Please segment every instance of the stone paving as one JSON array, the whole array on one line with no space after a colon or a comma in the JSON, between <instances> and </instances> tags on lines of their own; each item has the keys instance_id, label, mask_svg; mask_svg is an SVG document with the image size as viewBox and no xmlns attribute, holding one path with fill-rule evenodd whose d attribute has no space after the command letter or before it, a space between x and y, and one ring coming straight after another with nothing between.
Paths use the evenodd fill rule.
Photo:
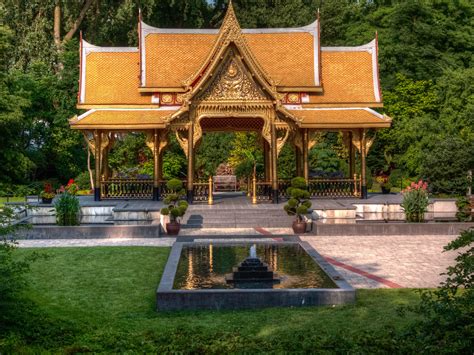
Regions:
<instances>
[{"instance_id":1,"label":"stone paving","mask_svg":"<svg viewBox=\"0 0 474 355\"><path fill-rule=\"evenodd\" d=\"M447 267L454 264L454 259L457 254L456 252L443 252L443 247L457 236L450 236L410 235L408 236L320 236L302 237L301 239L307 241L322 255L337 260L337 261L379 277L407 288L437 287L444 278L440 274L446 271ZM335 267L354 287L360 288L388 287L384 284L367 278L343 268Z\"/></svg>"},{"instance_id":2,"label":"stone paving","mask_svg":"<svg viewBox=\"0 0 474 355\"><path fill-rule=\"evenodd\" d=\"M327 258L348 282L356 288L376 288L399 287L413 288L426 287L436 287L445 278L439 274L444 273L449 265L453 265L456 252L443 252L443 247L456 237L450 236L410 235L412 236L305 236L300 239L309 242L320 254ZM50 240L19 240L19 247L79 247L102 246L142 246L169 247L175 242L177 238L109 238L107 239L72 239ZM291 235L289 228L268 228L262 229L238 228L236 229L216 229L210 230L202 229L198 230L184 229L180 235L189 237L200 236L200 241L216 242L223 241L276 241L283 240L278 236Z\"/></svg>"},{"instance_id":3,"label":"stone paving","mask_svg":"<svg viewBox=\"0 0 474 355\"><path fill-rule=\"evenodd\" d=\"M107 246L142 246L165 247L171 247L176 240L176 238L102 238L98 239L54 239L32 240L18 240L19 247L30 248L64 247L84 247Z\"/></svg>"}]
</instances>

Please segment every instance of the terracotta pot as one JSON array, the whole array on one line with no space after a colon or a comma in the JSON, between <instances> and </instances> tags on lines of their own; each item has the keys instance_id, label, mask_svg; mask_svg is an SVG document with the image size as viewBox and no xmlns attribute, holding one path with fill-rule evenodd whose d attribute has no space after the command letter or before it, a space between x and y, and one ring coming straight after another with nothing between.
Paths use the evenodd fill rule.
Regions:
<instances>
[{"instance_id":1,"label":"terracotta pot","mask_svg":"<svg viewBox=\"0 0 474 355\"><path fill-rule=\"evenodd\" d=\"M306 223L304 222L294 221L292 225L293 230L295 234L304 234L306 231Z\"/></svg>"},{"instance_id":2,"label":"terracotta pot","mask_svg":"<svg viewBox=\"0 0 474 355\"><path fill-rule=\"evenodd\" d=\"M171 223L166 223L166 228L168 236L169 235L178 235L180 230L180 224L177 222L169 222Z\"/></svg>"},{"instance_id":3,"label":"terracotta pot","mask_svg":"<svg viewBox=\"0 0 474 355\"><path fill-rule=\"evenodd\" d=\"M54 198L48 198L42 197L42 203L45 204L51 204L53 199Z\"/></svg>"}]
</instances>

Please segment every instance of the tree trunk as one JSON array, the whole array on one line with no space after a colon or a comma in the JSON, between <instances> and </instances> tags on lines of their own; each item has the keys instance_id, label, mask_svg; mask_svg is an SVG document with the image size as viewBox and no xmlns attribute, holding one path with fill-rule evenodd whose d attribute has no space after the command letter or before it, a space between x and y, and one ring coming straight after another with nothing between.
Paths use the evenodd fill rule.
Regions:
<instances>
[{"instance_id":1,"label":"tree trunk","mask_svg":"<svg viewBox=\"0 0 474 355\"><path fill-rule=\"evenodd\" d=\"M69 31L64 37L63 42L65 42L71 39L74 35L80 26L87 12L90 7L95 1L96 0L87 0L81 10L79 15L75 21L72 27Z\"/></svg>"},{"instance_id":2,"label":"tree trunk","mask_svg":"<svg viewBox=\"0 0 474 355\"><path fill-rule=\"evenodd\" d=\"M56 3L54 10L54 42L59 51L61 44L61 7L60 0L57 0Z\"/></svg>"}]
</instances>

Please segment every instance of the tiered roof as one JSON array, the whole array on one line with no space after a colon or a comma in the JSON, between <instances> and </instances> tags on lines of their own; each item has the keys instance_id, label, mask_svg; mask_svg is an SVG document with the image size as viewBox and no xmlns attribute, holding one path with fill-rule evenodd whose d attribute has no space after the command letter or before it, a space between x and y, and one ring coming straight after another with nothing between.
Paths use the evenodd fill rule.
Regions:
<instances>
[{"instance_id":1,"label":"tiered roof","mask_svg":"<svg viewBox=\"0 0 474 355\"><path fill-rule=\"evenodd\" d=\"M80 87L78 97L78 108L92 110L71 120L71 126L78 129L97 128L162 128L183 103L180 98L184 93L192 91L196 82L213 64L213 55L222 30L163 29L152 27L139 21L139 47L100 47L92 45L81 39ZM284 108L297 119L301 127L314 128L390 127L390 119L368 108L382 107L377 58L377 39L358 47L321 47L319 19L309 25L297 28L253 29L242 29L241 33L252 58L263 74L283 97L282 102ZM230 7L223 25L223 29L228 18L235 15Z\"/></svg>"}]
</instances>

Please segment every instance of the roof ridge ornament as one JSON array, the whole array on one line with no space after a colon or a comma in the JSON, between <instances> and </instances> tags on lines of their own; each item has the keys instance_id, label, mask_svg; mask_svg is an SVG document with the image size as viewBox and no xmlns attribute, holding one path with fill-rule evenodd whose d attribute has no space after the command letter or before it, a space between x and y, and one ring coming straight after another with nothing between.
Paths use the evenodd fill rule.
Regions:
<instances>
[{"instance_id":1,"label":"roof ridge ornament","mask_svg":"<svg viewBox=\"0 0 474 355\"><path fill-rule=\"evenodd\" d=\"M250 63L248 63L261 78L262 81L266 81L269 89L270 89L276 93L275 83L268 74L258 62L256 58L251 51L243 33L233 7L232 1L229 1L228 7L214 45L209 54L199 69L191 76L182 82L186 89L186 90L192 92L198 83L204 78L211 68L215 66L216 62L222 59L223 51L226 48L232 43L234 43L243 56L247 58Z\"/></svg>"}]
</instances>

